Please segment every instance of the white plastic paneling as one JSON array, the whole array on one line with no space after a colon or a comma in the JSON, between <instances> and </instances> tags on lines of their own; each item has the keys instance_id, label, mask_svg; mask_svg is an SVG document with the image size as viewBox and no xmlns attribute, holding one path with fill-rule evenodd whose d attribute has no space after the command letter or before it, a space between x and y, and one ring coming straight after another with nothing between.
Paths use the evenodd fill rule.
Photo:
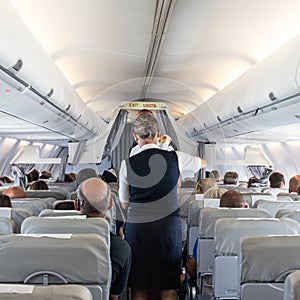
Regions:
<instances>
[{"instance_id":1,"label":"white plastic paneling","mask_svg":"<svg viewBox=\"0 0 300 300\"><path fill-rule=\"evenodd\" d=\"M61 158L44 158L40 157L40 147L36 146L28 146L23 148L22 148L11 161L10 163L13 164L32 164L30 163L39 164L60 164L61 162Z\"/></svg>"},{"instance_id":2,"label":"white plastic paneling","mask_svg":"<svg viewBox=\"0 0 300 300\"><path fill-rule=\"evenodd\" d=\"M245 74L226 88L214 96L189 115L179 120L182 125L192 131L194 127L198 130L205 129L204 125L211 126L219 123L217 116L223 121L239 115L237 108L239 106L244 113L272 103L269 97L270 92L274 94L276 98L281 99L288 97L295 94L299 93L300 79L299 71L300 47L300 37L297 37L286 45L281 48L269 57L260 63L254 66Z\"/></svg>"},{"instance_id":3,"label":"white plastic paneling","mask_svg":"<svg viewBox=\"0 0 300 300\"><path fill-rule=\"evenodd\" d=\"M7 68L11 68L20 57L23 61L23 65L19 72L15 72L17 76L36 89L41 95L46 96L53 88L53 93L50 97L50 101L61 109L69 114L76 119L78 119L83 110L89 110L62 75L58 68L45 51L37 42L21 20L9 1L2 0L1 4L0 17L0 26L5 29L0 31L0 41L2 46L0 50L0 64ZM18 111L21 118L30 119L35 116L34 122L39 122L38 118L44 118L45 113L43 107L38 105L32 106L35 102L22 97L22 110ZM89 128L97 128L96 117L91 117L92 112L89 112L85 121L81 115L79 123L84 124L89 122ZM63 124L52 118L52 123L59 124L54 130L60 129L61 132L70 135L75 129L69 130L70 124ZM6 107L7 112L18 110L13 103ZM81 127L80 132L87 133ZM40 100L34 100L38 103Z\"/></svg>"}]
</instances>

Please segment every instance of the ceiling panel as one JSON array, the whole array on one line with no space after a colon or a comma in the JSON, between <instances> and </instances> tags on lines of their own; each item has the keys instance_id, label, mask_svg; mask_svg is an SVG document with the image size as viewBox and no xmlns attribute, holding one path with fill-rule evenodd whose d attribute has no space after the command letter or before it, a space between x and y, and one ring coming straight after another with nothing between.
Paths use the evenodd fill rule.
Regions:
<instances>
[{"instance_id":1,"label":"ceiling panel","mask_svg":"<svg viewBox=\"0 0 300 300\"><path fill-rule=\"evenodd\" d=\"M162 38L153 74L146 96L154 99L161 99L169 108L175 118L187 114L238 78L253 66L300 32L300 0L294 0L177 0ZM143 87L147 58L150 51L151 40L155 35L153 28L157 0L125 0L11 0L26 25L63 73L74 89L87 104L92 109L102 118L109 116L114 109L128 101L139 99Z\"/></svg>"}]
</instances>

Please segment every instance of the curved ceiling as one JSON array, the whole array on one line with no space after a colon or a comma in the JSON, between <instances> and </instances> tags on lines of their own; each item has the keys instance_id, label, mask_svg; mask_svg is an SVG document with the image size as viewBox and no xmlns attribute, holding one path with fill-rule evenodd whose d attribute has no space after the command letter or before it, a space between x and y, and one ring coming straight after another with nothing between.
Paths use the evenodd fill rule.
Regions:
<instances>
[{"instance_id":1,"label":"curved ceiling","mask_svg":"<svg viewBox=\"0 0 300 300\"><path fill-rule=\"evenodd\" d=\"M300 0L179 0L175 1L137 0L10 0L29 29L42 46L51 57L86 104L103 118L108 117L115 108L131 100L147 98L161 99L166 102L172 115L178 117L190 112L242 75L252 66L263 59L300 32Z\"/></svg>"}]
</instances>

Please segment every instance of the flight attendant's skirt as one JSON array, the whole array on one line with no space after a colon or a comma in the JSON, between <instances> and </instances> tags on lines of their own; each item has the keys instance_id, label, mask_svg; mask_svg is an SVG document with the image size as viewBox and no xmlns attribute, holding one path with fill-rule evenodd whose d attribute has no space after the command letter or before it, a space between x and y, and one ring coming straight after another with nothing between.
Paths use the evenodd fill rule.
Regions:
<instances>
[{"instance_id":1,"label":"flight attendant's skirt","mask_svg":"<svg viewBox=\"0 0 300 300\"><path fill-rule=\"evenodd\" d=\"M174 289L178 289L180 285L181 257L182 238L180 216L171 215L159 220L145 223L127 223L125 229L125 238L131 247L132 253L132 263L129 277L128 286L137 289L156 289L161 290Z\"/></svg>"}]
</instances>

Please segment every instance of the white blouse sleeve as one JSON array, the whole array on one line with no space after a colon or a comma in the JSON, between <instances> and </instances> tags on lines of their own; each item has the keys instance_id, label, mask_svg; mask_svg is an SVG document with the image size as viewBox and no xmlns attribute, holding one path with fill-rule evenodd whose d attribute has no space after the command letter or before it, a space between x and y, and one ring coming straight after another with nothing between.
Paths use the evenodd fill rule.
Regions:
<instances>
[{"instance_id":1,"label":"white blouse sleeve","mask_svg":"<svg viewBox=\"0 0 300 300\"><path fill-rule=\"evenodd\" d=\"M126 164L124 159L121 163L121 165L119 175L119 199L121 203L125 203L129 202L130 197L129 190L129 186L127 178L127 169Z\"/></svg>"},{"instance_id":2,"label":"white blouse sleeve","mask_svg":"<svg viewBox=\"0 0 300 300\"><path fill-rule=\"evenodd\" d=\"M178 158L178 163L180 172L185 171L191 171L194 173L198 172L201 167L202 163L202 161L200 157L194 156L180 151L176 151Z\"/></svg>"}]
</instances>

